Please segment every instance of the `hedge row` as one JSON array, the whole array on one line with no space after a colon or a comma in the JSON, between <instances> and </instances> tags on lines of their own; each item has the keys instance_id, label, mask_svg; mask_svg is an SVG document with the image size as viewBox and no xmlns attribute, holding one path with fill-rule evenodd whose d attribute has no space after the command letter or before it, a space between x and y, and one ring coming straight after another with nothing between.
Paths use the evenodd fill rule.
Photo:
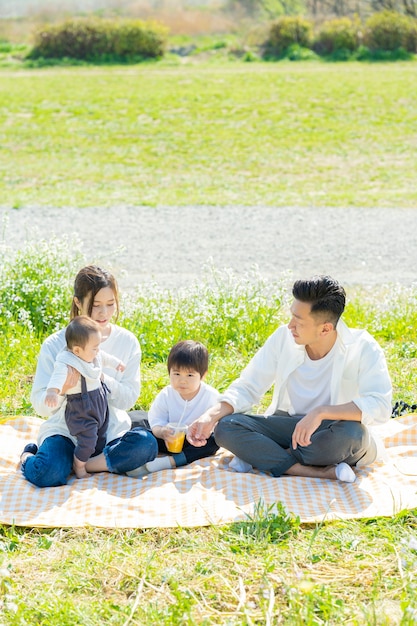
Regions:
<instances>
[{"instance_id":1,"label":"hedge row","mask_svg":"<svg viewBox=\"0 0 417 626\"><path fill-rule=\"evenodd\" d=\"M417 53L417 19L393 12L386 11L373 14L363 25L358 19L352 20L346 17L330 20L324 23L315 31L311 22L301 17L282 17L272 23L270 27L267 40L264 47L264 57L281 57L292 46L297 45L303 48L308 48L321 55L331 55L341 51L352 52L356 50L361 46L365 46L372 52L386 51L393 52L402 49L410 53Z\"/></svg>"},{"instance_id":2,"label":"hedge row","mask_svg":"<svg viewBox=\"0 0 417 626\"><path fill-rule=\"evenodd\" d=\"M95 19L87 18L85 19L71 19L59 24L55 24L44 26L35 35L35 42L29 57L33 59L44 58L53 58L57 59L70 58L87 61L108 60L131 60L143 58L157 58L163 55L165 50L167 37L167 29L159 24L143 22L138 20L121 20Z\"/></svg>"}]
</instances>

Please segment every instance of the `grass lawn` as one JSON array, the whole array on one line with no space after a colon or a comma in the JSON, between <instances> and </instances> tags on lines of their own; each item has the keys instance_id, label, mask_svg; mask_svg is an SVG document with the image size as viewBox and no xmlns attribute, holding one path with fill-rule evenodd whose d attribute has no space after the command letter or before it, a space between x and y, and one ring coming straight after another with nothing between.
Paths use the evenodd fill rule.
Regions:
<instances>
[{"instance_id":1,"label":"grass lawn","mask_svg":"<svg viewBox=\"0 0 417 626\"><path fill-rule=\"evenodd\" d=\"M9 626L96 626L106 624L117 626L276 626L341 626L415 626L417 618L417 510L401 512L391 518L366 519L302 525L284 510L269 511L260 504L250 520L218 527L134 530L98 529L34 529L0 525L0 623ZM212 356L208 381L223 391L275 327L286 320L286 284L215 273L213 280L182 293L146 290L130 302L124 302L121 324L133 331L140 340L143 352L143 387L137 407L146 409L159 389L167 383L166 358L169 347L185 333L205 341ZM31 381L41 340L57 326L64 326L71 294L70 278L84 262L64 241L52 240L21 252L16 260L5 256L0 277L0 404L2 416L33 412L29 399ZM344 317L349 326L366 327L384 347L393 381L395 399L416 401L417 301L415 289L397 289L389 293L351 294Z\"/></svg>"},{"instance_id":2,"label":"grass lawn","mask_svg":"<svg viewBox=\"0 0 417 626\"><path fill-rule=\"evenodd\" d=\"M156 205L217 204L271 205L408 207L417 205L416 173L417 169L417 66L414 62L388 64L301 62L300 63L238 63L173 66L152 64L131 67L57 68L30 71L3 69L0 74L0 190L2 206L44 205L63 206L111 206L123 203Z\"/></svg>"},{"instance_id":3,"label":"grass lawn","mask_svg":"<svg viewBox=\"0 0 417 626\"><path fill-rule=\"evenodd\" d=\"M406 207L417 206L417 85L415 64L231 63L224 65L174 66L158 65L118 68L0 70L0 189L2 205L113 206L121 203L157 205L214 204ZM66 529L41 530L0 526L0 623L9 626L156 626L322 626L414 626L417 622L417 509L390 518L301 525L284 512L259 510L252 520L220 527L136 530ZM212 357L209 381L222 391L285 316L281 285L217 277L213 284L202 285L184 295L149 291L123 307L122 323L139 337L143 351L143 388L137 408L146 408L166 380L165 360L169 348L185 329L208 344ZM28 398L41 340L66 321L72 278L83 263L64 242L50 241L8 260L5 246L0 276L0 408L2 416L33 412ZM366 327L384 347L393 381L394 397L411 403L416 399L417 325L417 290L390 289L389 293L351 294L345 316L348 325Z\"/></svg>"}]
</instances>

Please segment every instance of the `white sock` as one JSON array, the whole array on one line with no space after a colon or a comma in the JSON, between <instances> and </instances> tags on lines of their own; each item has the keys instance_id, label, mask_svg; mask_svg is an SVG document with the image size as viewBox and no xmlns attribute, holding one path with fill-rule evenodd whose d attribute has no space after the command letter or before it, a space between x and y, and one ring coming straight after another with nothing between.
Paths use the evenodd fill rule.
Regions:
<instances>
[{"instance_id":1,"label":"white sock","mask_svg":"<svg viewBox=\"0 0 417 626\"><path fill-rule=\"evenodd\" d=\"M153 472L158 471L166 469L173 469L173 466L171 462L172 457L168 456L161 457L156 457L153 461L146 463L145 467L149 473Z\"/></svg>"},{"instance_id":2,"label":"white sock","mask_svg":"<svg viewBox=\"0 0 417 626\"><path fill-rule=\"evenodd\" d=\"M346 463L343 462L336 465L335 468L336 476L339 480L343 482L352 483L356 481L356 476L354 472L350 466Z\"/></svg>"},{"instance_id":3,"label":"white sock","mask_svg":"<svg viewBox=\"0 0 417 626\"><path fill-rule=\"evenodd\" d=\"M246 473L249 472L253 469L252 465L251 465L238 457L235 456L230 462L228 467L236 472Z\"/></svg>"},{"instance_id":4,"label":"white sock","mask_svg":"<svg viewBox=\"0 0 417 626\"><path fill-rule=\"evenodd\" d=\"M128 472L126 472L126 475L132 477L136 478L140 478L148 474L149 472L146 467L146 464Z\"/></svg>"}]
</instances>

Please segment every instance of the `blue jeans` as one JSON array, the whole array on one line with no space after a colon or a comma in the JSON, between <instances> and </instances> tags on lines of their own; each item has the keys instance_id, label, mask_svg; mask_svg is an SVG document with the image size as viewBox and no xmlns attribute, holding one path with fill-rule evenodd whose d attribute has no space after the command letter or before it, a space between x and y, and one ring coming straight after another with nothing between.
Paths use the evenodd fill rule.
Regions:
<instances>
[{"instance_id":1,"label":"blue jeans","mask_svg":"<svg viewBox=\"0 0 417 626\"><path fill-rule=\"evenodd\" d=\"M22 472L26 479L37 487L50 487L66 485L72 470L75 445L69 438L61 435L53 435L44 440L36 455L28 457L22 465ZM150 433L143 429L136 428L125 433L122 437L118 438L107 444L103 450L109 472L120 474L124 474L154 459L158 452L158 446L155 437Z\"/></svg>"},{"instance_id":2,"label":"blue jeans","mask_svg":"<svg viewBox=\"0 0 417 626\"><path fill-rule=\"evenodd\" d=\"M169 452L163 439L156 438L158 446L158 452L164 454L171 455L174 459L176 467L184 466L200 459L215 455L219 448L214 439L213 435L211 435L204 446L196 447L191 444L185 439L183 449L180 453L173 453ZM135 416L131 423L138 427L143 428L152 433L149 422L147 418L147 413L143 411L135 411Z\"/></svg>"}]
</instances>

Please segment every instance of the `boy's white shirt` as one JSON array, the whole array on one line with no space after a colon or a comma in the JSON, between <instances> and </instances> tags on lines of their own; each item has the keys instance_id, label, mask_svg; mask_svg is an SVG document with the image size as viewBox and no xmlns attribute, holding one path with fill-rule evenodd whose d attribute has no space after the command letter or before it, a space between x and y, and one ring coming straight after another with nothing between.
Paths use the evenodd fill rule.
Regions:
<instances>
[{"instance_id":1,"label":"boy's white shirt","mask_svg":"<svg viewBox=\"0 0 417 626\"><path fill-rule=\"evenodd\" d=\"M179 421L185 409L184 415L181 421L186 425L190 425L207 410L218 402L220 395L217 390L203 381L201 381L200 388L196 396L191 400L187 401L182 398L178 392L169 385L162 389L156 397L151 406L148 413L148 418L151 428L158 426L165 426L171 423Z\"/></svg>"}]
</instances>

